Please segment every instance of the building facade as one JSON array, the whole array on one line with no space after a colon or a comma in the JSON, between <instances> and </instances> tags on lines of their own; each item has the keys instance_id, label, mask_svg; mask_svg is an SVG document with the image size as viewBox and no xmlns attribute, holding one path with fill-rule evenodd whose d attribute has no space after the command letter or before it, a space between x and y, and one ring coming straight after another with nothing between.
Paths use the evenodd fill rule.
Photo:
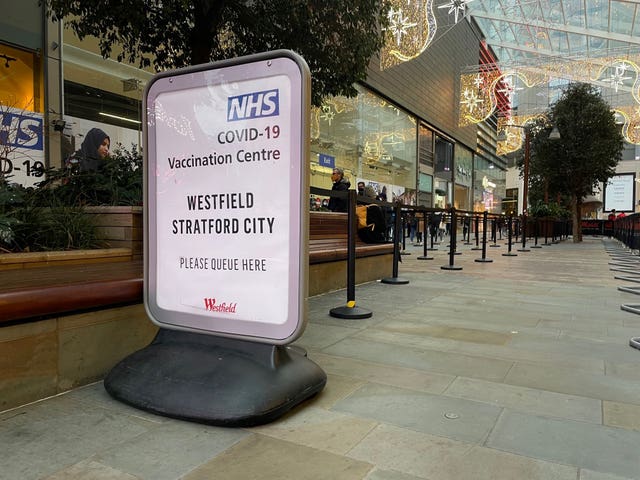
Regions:
<instances>
[{"instance_id":1,"label":"building facade","mask_svg":"<svg viewBox=\"0 0 640 480\"><path fill-rule=\"evenodd\" d=\"M471 20L462 18L454 23L445 9L433 9L439 27L425 51L411 60L383 67L382 57L372 59L366 81L357 86L358 96L351 98L339 97L327 98L321 107L311 109L311 186L331 188L330 174L334 165L344 169L354 189L358 180L369 184L389 201L399 200L407 204L443 207L450 203L459 209L502 212L505 195L506 162L495 155L495 120L491 119L476 125L459 126L460 72L466 66L479 64L486 55L481 33ZM60 167L69 155L79 147L83 137L92 128L98 126L110 135L112 147L139 148L142 143L141 105L144 86L152 76L152 72L100 57L96 39L79 40L59 24L48 20L37 0L30 0L17 4L8 0L0 0L0 8L9 14L0 19L0 62L6 61L0 81L0 104L3 134L2 174L29 186L38 181L36 165ZM38 139L20 135L26 130L38 133Z\"/></svg>"}]
</instances>

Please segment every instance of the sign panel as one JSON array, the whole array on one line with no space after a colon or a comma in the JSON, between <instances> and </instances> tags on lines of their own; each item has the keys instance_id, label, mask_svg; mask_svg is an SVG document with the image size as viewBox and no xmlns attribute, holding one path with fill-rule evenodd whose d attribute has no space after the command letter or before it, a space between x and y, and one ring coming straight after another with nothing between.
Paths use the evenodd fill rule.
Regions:
<instances>
[{"instance_id":1,"label":"sign panel","mask_svg":"<svg viewBox=\"0 0 640 480\"><path fill-rule=\"evenodd\" d=\"M146 90L146 152L148 156L146 202L145 306L152 320L163 327L279 344L288 343L301 334L304 327L307 281L308 198L310 74L303 59L289 51L278 51L160 74L153 78Z\"/></svg>"},{"instance_id":2,"label":"sign panel","mask_svg":"<svg viewBox=\"0 0 640 480\"><path fill-rule=\"evenodd\" d=\"M26 187L30 187L43 180L44 168L44 142L43 115L38 113L7 107L0 106L0 175L8 178L8 182L21 184Z\"/></svg>"},{"instance_id":3,"label":"sign panel","mask_svg":"<svg viewBox=\"0 0 640 480\"><path fill-rule=\"evenodd\" d=\"M608 182L605 186L604 205L604 211L609 211L614 209L618 212L633 212L635 200L635 173L617 174L610 178Z\"/></svg>"},{"instance_id":4,"label":"sign panel","mask_svg":"<svg viewBox=\"0 0 640 480\"><path fill-rule=\"evenodd\" d=\"M324 154L320 153L319 156L319 165L325 167L331 168L335 168L335 157L327 154Z\"/></svg>"}]
</instances>

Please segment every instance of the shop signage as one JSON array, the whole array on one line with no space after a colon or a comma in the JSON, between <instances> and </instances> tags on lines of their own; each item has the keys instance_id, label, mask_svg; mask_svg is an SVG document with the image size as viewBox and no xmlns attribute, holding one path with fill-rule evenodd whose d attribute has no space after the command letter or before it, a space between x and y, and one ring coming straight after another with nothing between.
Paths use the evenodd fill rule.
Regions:
<instances>
[{"instance_id":1,"label":"shop signage","mask_svg":"<svg viewBox=\"0 0 640 480\"><path fill-rule=\"evenodd\" d=\"M614 209L619 212L625 211L630 212L634 212L635 194L635 173L623 173L612 176L605 186L604 199L604 210L607 211Z\"/></svg>"},{"instance_id":2,"label":"shop signage","mask_svg":"<svg viewBox=\"0 0 640 480\"><path fill-rule=\"evenodd\" d=\"M325 154L320 153L322 154L319 154L319 165L325 167L331 168L335 168L335 157Z\"/></svg>"},{"instance_id":3,"label":"shop signage","mask_svg":"<svg viewBox=\"0 0 640 480\"><path fill-rule=\"evenodd\" d=\"M7 178L9 182L21 184L26 187L34 186L34 184L41 181L44 173L44 155L43 116L38 113L7 107L0 107L0 176Z\"/></svg>"},{"instance_id":4,"label":"shop signage","mask_svg":"<svg viewBox=\"0 0 640 480\"><path fill-rule=\"evenodd\" d=\"M280 344L288 343L301 334L304 327L307 286L308 168L310 75L303 59L289 51L279 51L159 74L148 85L145 94L145 151L147 155L145 305L152 320L163 327Z\"/></svg>"}]
</instances>

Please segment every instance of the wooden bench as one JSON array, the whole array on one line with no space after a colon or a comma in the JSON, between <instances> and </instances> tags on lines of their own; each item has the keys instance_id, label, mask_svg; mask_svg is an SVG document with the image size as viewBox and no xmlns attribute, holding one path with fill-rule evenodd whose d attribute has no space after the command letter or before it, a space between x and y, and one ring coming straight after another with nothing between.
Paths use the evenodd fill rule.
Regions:
<instances>
[{"instance_id":1,"label":"wooden bench","mask_svg":"<svg viewBox=\"0 0 640 480\"><path fill-rule=\"evenodd\" d=\"M74 263L54 262L47 256L46 266L28 268L21 265L4 271L0 270L0 324L54 316L67 313L108 308L120 305L141 303L143 294L143 265L140 259L125 261L107 256L102 263L79 263L83 258L74 258ZM326 268L322 274L310 268L310 282L321 286L310 290L310 295L341 288L346 284L347 236L347 214L331 212L310 212L309 251L309 266L339 262L340 266L338 275L345 278L336 282L321 277L327 273ZM392 255L393 247L392 243L378 244L366 244L356 239L356 258L361 259L366 257ZM390 269L384 265L373 277L379 278L389 273ZM365 268L365 264L359 261L357 270ZM372 277L371 267L367 267L369 271L366 281ZM322 278L311 278L316 274ZM50 256L54 254L41 253Z\"/></svg>"},{"instance_id":2,"label":"wooden bench","mask_svg":"<svg viewBox=\"0 0 640 480\"><path fill-rule=\"evenodd\" d=\"M330 212L321 212L311 211L310 216L309 241L309 263L312 264L343 260L347 260L348 234L348 217L346 213ZM371 244L364 243L357 236L356 241L356 258L388 254L393 252L393 243Z\"/></svg>"},{"instance_id":3,"label":"wooden bench","mask_svg":"<svg viewBox=\"0 0 640 480\"><path fill-rule=\"evenodd\" d=\"M347 256L348 238L348 217L346 213L311 211L309 222L309 295L314 295L346 287ZM373 244L366 244L356 238L356 283L362 283L379 279L392 273L393 243Z\"/></svg>"}]
</instances>

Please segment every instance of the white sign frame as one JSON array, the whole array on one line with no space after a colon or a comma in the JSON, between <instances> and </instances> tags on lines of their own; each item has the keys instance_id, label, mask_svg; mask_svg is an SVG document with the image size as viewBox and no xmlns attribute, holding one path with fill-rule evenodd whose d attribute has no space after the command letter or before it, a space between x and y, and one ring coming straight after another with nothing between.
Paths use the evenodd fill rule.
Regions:
<instances>
[{"instance_id":1,"label":"white sign frame","mask_svg":"<svg viewBox=\"0 0 640 480\"><path fill-rule=\"evenodd\" d=\"M604 185L604 198L603 211L609 211L614 209L618 212L634 212L635 198L635 173L620 173L611 177Z\"/></svg>"},{"instance_id":2,"label":"white sign frame","mask_svg":"<svg viewBox=\"0 0 640 480\"><path fill-rule=\"evenodd\" d=\"M160 327L273 344L288 344L301 335L306 325L308 285L308 232L310 72L303 58L289 50L270 52L157 74L147 85L144 96L145 210L145 254L144 305L151 320Z\"/></svg>"}]
</instances>

